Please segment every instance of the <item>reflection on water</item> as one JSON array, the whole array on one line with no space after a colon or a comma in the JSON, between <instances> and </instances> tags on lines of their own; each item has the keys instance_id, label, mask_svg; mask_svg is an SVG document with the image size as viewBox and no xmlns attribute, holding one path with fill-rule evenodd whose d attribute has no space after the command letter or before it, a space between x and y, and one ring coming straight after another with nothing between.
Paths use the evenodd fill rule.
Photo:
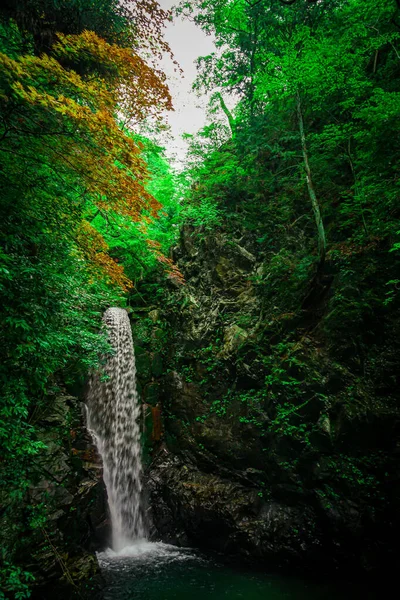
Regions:
<instances>
[{"instance_id":1,"label":"reflection on water","mask_svg":"<svg viewBox=\"0 0 400 600\"><path fill-rule=\"evenodd\" d=\"M106 581L105 600L215 600L219 599L268 600L352 600L358 598L369 599L375 597L364 591L349 589L343 585L339 588L330 583L312 583L289 577L261 573L221 564L214 558L207 557L191 549L180 548L162 543L152 543L143 539L119 552L108 550L99 555L99 561Z\"/></svg>"}]
</instances>

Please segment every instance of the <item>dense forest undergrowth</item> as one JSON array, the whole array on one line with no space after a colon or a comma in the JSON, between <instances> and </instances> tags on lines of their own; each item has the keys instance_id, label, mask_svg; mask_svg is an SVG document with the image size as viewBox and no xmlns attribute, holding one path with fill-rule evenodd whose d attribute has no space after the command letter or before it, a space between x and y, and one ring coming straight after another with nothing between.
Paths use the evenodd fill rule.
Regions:
<instances>
[{"instance_id":1,"label":"dense forest undergrowth","mask_svg":"<svg viewBox=\"0 0 400 600\"><path fill-rule=\"evenodd\" d=\"M170 52L161 35L167 15L153 0L121 3L112 0L6 1L0 9L0 208L1 380L0 441L1 597L29 598L35 580L43 584L47 548L61 576L72 584L76 573L68 564L73 542L59 533L86 515L79 502L63 500L42 482L50 478L43 456L62 452L63 472L54 487L78 486L83 476L76 462L85 448L75 394L109 346L99 333L102 311L112 304L130 307L145 402L163 413L163 429L149 443L156 475L158 455L165 450L178 458L168 481L153 491L155 523L162 504L173 514L179 534L206 545L206 534L224 520L232 491L250 526L245 530L235 522L220 539L229 551L241 546L250 555L277 557L281 563L314 564L322 543L321 561L338 568L345 561L368 570L394 566L399 523L399 407L400 91L400 3L396 0L260 0L223 0L182 2L178 10L216 38L216 53L198 59L197 91L211 94L209 124L195 136L188 136L189 152L184 172L174 172L157 142L163 111L172 108L166 80L156 67L159 54ZM273 542L263 516L278 505ZM163 372L148 366L147 355L164 360ZM42 544L42 557L32 560L31 543ZM164 484L174 493L161 499ZM184 499L193 511L178 509Z\"/></svg>"}]
</instances>

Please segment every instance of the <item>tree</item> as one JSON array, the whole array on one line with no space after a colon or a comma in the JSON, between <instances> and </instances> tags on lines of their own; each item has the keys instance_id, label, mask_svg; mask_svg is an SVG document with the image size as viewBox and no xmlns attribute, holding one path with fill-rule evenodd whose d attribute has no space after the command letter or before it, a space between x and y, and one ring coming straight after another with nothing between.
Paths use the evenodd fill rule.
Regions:
<instances>
[{"instance_id":1,"label":"tree","mask_svg":"<svg viewBox=\"0 0 400 600\"><path fill-rule=\"evenodd\" d=\"M159 117L163 110L171 108L171 100L162 74L158 72L138 54L167 48L160 37L162 24L167 15L153 2L120 3L113 0L76 0L72 2L47 0L22 1L3 3L0 15L0 191L0 275L1 317L0 382L1 390L0 421L1 487L9 491L2 513L4 520L20 507L37 468L35 457L44 447L36 436L33 415L44 413L61 385L80 377L99 362L99 354L109 350L106 340L99 333L102 311L111 304L123 304L125 291L133 285L121 264L110 255L109 244L92 223L91 215L97 210L104 216L136 221L158 215L161 206L148 189L149 175L141 141L127 130L149 116ZM18 552L18 537L3 540L8 563Z\"/></svg>"},{"instance_id":2,"label":"tree","mask_svg":"<svg viewBox=\"0 0 400 600\"><path fill-rule=\"evenodd\" d=\"M197 86L232 94L239 100L236 110L236 130L243 132L242 140L255 139L251 131L265 131L266 137L251 149L247 144L246 155L254 157L253 165L257 165L257 155L262 144L269 154L272 171L280 162L279 172L290 173L292 185L299 176L308 195L315 222L320 258L324 255L326 229L330 243L341 237L340 231L351 225L358 240L393 229L388 217L382 220L382 198L386 197L391 207L395 196L393 185L380 187L383 171L394 185L394 163L389 157L397 152L396 142L383 144L385 133L397 128L392 119L398 111L397 96L393 84L398 76L399 63L397 45L399 30L396 25L398 2L362 2L355 0L345 3L335 1L284 3L265 0L258 2L220 0L213 2L199 2L183 3L181 10L191 15L203 28L216 36L218 51L212 55L199 59L200 76ZM383 114L387 115L388 121L384 125ZM294 136L294 122L298 132ZM264 174L270 168L264 165Z\"/></svg>"}]
</instances>

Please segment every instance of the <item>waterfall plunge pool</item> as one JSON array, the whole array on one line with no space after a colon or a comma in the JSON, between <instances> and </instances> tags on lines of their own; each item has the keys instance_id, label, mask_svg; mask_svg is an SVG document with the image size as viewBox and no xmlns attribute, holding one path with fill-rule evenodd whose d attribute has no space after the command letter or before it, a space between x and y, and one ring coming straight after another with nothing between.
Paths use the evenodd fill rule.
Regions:
<instances>
[{"instance_id":1,"label":"waterfall plunge pool","mask_svg":"<svg viewBox=\"0 0 400 600\"><path fill-rule=\"evenodd\" d=\"M180 548L159 542L154 543L143 540L135 543L119 552L108 550L98 555L99 561L105 581L104 600L218 600L222 599L265 600L353 600L359 598L365 600L376 598L371 590L360 589L348 585L329 582L315 583L288 576L268 574L239 567L237 563L230 565L220 561L216 555L209 556L192 549Z\"/></svg>"}]
</instances>

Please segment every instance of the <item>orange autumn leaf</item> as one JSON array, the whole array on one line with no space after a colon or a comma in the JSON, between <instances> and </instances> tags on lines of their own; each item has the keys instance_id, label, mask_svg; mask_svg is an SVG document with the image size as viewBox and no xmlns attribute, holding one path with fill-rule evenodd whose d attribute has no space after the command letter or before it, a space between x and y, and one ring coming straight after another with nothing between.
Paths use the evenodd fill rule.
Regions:
<instances>
[{"instance_id":1,"label":"orange autumn leaf","mask_svg":"<svg viewBox=\"0 0 400 600\"><path fill-rule=\"evenodd\" d=\"M81 251L84 257L88 260L92 270L96 273L96 271L100 271L105 278L110 282L120 286L125 292L134 286L131 281L125 275L123 267L116 262L108 253L109 248L103 237L95 228L91 226L89 222L84 220L79 227L77 234L77 240Z\"/></svg>"},{"instance_id":2,"label":"orange autumn leaf","mask_svg":"<svg viewBox=\"0 0 400 600\"><path fill-rule=\"evenodd\" d=\"M99 209L130 217L135 221L155 219L162 205L145 189L149 176L141 152L141 145L118 126L118 114L133 123L171 108L171 98L162 76L153 69L131 48L125 48L109 43L90 30L77 35L58 34L51 53L38 56L24 55L14 59L0 52L0 65L3 81L2 101L17 103L30 117L21 121L30 134L41 135L46 151L46 161L71 175ZM127 289L130 284L122 269L108 254L108 247L100 233L84 221L76 231L76 241L81 251L97 272L103 271L105 279ZM77 212L73 208L70 219L75 218ZM152 2L148 2L148 8L151 15ZM89 70L90 78L84 75ZM47 129L42 130L45 122Z\"/></svg>"}]
</instances>

